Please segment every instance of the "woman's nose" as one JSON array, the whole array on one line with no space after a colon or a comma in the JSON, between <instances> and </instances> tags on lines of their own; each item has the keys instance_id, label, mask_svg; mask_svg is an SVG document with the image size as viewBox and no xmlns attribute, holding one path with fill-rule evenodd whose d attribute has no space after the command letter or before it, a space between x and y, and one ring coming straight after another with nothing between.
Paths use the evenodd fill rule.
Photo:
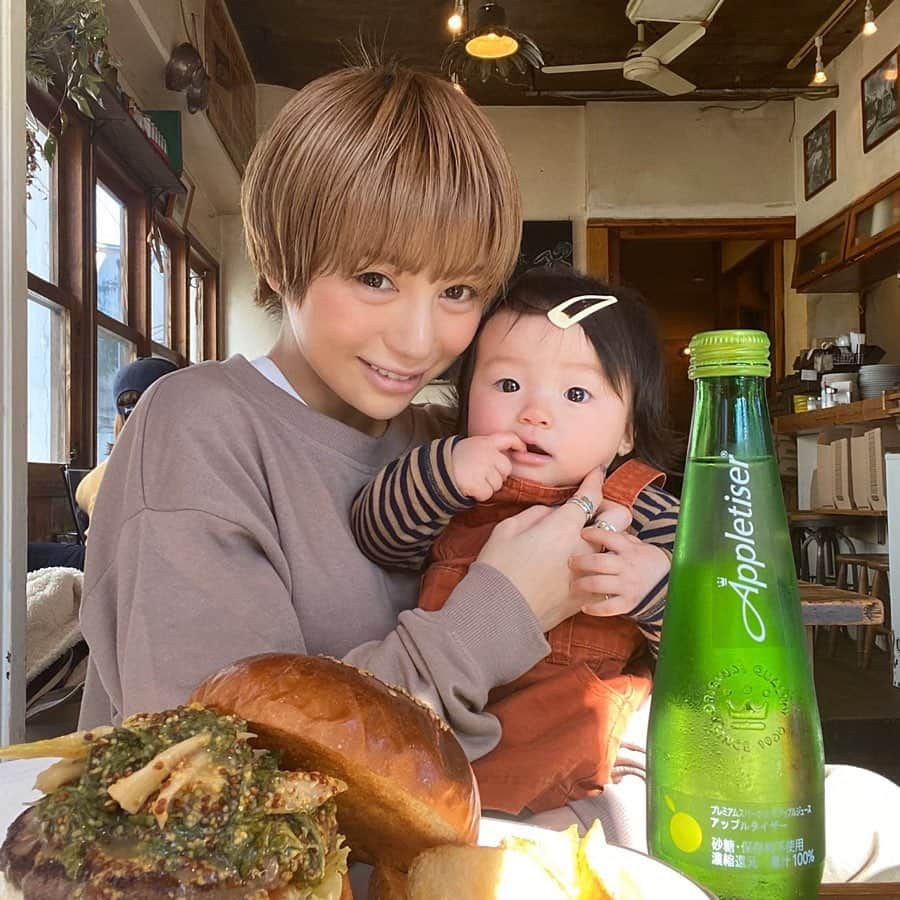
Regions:
<instances>
[{"instance_id":1,"label":"woman's nose","mask_svg":"<svg viewBox=\"0 0 900 900\"><path fill-rule=\"evenodd\" d=\"M519 421L524 424L541 427L549 427L551 423L551 418L548 412L538 405L531 404L525 407L521 412L519 417Z\"/></svg>"},{"instance_id":2,"label":"woman's nose","mask_svg":"<svg viewBox=\"0 0 900 900\"><path fill-rule=\"evenodd\" d=\"M413 363L430 359L433 354L436 339L434 313L430 303L405 304L399 309L385 335L385 341L390 350L397 356L398 360Z\"/></svg>"}]
</instances>

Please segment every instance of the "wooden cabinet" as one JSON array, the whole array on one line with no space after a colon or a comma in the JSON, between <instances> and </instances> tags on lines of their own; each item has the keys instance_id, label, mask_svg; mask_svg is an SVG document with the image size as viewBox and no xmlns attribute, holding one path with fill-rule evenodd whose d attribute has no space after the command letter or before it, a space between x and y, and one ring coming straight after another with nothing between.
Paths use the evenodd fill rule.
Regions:
<instances>
[{"instance_id":1,"label":"wooden cabinet","mask_svg":"<svg viewBox=\"0 0 900 900\"><path fill-rule=\"evenodd\" d=\"M900 239L900 179L893 179L851 209L849 219L848 247L847 256L854 259L867 252L877 249L880 245L884 245Z\"/></svg>"},{"instance_id":2,"label":"wooden cabinet","mask_svg":"<svg viewBox=\"0 0 900 900\"><path fill-rule=\"evenodd\" d=\"M900 173L880 185L825 222L798 238L792 285L799 292L856 292L900 270Z\"/></svg>"},{"instance_id":3,"label":"wooden cabinet","mask_svg":"<svg viewBox=\"0 0 900 900\"><path fill-rule=\"evenodd\" d=\"M846 244L849 218L849 212L844 210L798 239L793 280L793 287L797 290L802 290L807 285L836 270L844 264L844 249Z\"/></svg>"}]
</instances>

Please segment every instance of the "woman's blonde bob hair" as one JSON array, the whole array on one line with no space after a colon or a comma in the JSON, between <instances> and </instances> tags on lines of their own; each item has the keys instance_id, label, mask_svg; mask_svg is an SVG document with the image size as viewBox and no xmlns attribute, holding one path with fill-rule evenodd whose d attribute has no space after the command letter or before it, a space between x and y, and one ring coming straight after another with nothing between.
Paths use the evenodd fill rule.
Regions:
<instances>
[{"instance_id":1,"label":"woman's blonde bob hair","mask_svg":"<svg viewBox=\"0 0 900 900\"><path fill-rule=\"evenodd\" d=\"M428 274L434 281L465 279L488 301L509 277L518 256L521 231L520 199L515 176L498 136L478 106L443 80L393 64L345 68L311 82L292 98L254 148L245 173L241 201L248 252L261 282L258 302L280 306L279 297L300 302L311 279L327 274L355 275L378 263L401 272Z\"/></svg>"}]
</instances>

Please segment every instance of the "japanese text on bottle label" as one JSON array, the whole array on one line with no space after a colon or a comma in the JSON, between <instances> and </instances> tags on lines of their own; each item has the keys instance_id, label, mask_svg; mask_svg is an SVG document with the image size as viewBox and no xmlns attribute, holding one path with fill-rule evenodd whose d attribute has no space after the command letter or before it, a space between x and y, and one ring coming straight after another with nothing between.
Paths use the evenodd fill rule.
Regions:
<instances>
[{"instance_id":1,"label":"japanese text on bottle label","mask_svg":"<svg viewBox=\"0 0 900 900\"><path fill-rule=\"evenodd\" d=\"M771 871L812 866L823 858L823 849L819 844L816 810L812 803L789 806L752 804L734 805L713 802L659 787L660 808L668 811L669 820L666 838L674 857L682 859L688 866Z\"/></svg>"}]
</instances>

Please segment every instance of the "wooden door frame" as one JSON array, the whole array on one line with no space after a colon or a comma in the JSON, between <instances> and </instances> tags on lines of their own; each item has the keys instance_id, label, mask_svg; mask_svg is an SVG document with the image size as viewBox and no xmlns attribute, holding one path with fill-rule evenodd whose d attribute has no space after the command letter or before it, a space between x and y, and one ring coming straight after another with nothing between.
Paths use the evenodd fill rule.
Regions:
<instances>
[{"instance_id":1,"label":"wooden door frame","mask_svg":"<svg viewBox=\"0 0 900 900\"><path fill-rule=\"evenodd\" d=\"M12 0L0 0L0 189L0 331L0 744L16 743L25 739L25 657L27 481L27 307L25 300L27 294L24 202L26 159L23 113L25 106L25 4Z\"/></svg>"},{"instance_id":2,"label":"wooden door frame","mask_svg":"<svg viewBox=\"0 0 900 900\"><path fill-rule=\"evenodd\" d=\"M587 223L586 248L587 272L592 275L616 285L621 277L620 247L623 240L763 240L772 243L773 324L772 347L773 374L776 381L785 375L784 340L784 274L783 241L796 239L796 222L793 216L778 217L683 219L589 219Z\"/></svg>"}]
</instances>

